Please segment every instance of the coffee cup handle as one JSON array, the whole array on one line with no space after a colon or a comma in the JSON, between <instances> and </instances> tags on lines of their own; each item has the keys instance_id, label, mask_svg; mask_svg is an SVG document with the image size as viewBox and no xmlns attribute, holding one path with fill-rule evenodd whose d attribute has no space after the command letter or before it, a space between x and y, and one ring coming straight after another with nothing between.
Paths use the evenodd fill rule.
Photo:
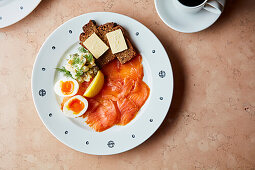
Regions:
<instances>
[{"instance_id":1,"label":"coffee cup handle","mask_svg":"<svg viewBox=\"0 0 255 170\"><path fill-rule=\"evenodd\" d=\"M206 3L204 7L204 9L210 12L217 14L221 14L223 10L223 6L216 0L210 0L207 2Z\"/></svg>"}]
</instances>

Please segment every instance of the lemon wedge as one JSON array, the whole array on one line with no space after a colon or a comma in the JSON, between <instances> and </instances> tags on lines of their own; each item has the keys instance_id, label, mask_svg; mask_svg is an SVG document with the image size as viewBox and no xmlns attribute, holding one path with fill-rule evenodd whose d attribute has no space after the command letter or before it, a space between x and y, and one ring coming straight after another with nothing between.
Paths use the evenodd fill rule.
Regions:
<instances>
[{"instance_id":1,"label":"lemon wedge","mask_svg":"<svg viewBox=\"0 0 255 170\"><path fill-rule=\"evenodd\" d=\"M95 96L99 93L103 86L104 82L104 76L102 72L100 71L98 71L97 74L92 81L88 87L83 95L84 96L90 98Z\"/></svg>"}]
</instances>

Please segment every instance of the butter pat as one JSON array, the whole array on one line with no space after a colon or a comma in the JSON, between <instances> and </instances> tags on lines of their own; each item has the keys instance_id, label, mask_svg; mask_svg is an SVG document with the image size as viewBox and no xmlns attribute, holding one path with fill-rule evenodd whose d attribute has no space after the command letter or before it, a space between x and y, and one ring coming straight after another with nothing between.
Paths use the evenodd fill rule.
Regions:
<instances>
[{"instance_id":1,"label":"butter pat","mask_svg":"<svg viewBox=\"0 0 255 170\"><path fill-rule=\"evenodd\" d=\"M96 59L97 59L109 49L109 48L94 32L89 38L85 40L83 44L93 55Z\"/></svg>"},{"instance_id":2,"label":"butter pat","mask_svg":"<svg viewBox=\"0 0 255 170\"><path fill-rule=\"evenodd\" d=\"M122 32L121 29L119 29L114 31L113 31L106 34L107 38L109 42L112 53L115 54L123 51L127 49L127 45L126 43Z\"/></svg>"}]
</instances>

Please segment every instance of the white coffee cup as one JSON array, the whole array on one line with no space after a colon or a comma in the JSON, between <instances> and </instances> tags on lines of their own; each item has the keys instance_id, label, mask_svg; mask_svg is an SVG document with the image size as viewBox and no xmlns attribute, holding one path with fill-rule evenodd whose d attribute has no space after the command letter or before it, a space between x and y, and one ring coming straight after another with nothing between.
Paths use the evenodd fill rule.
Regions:
<instances>
[{"instance_id":1,"label":"white coffee cup","mask_svg":"<svg viewBox=\"0 0 255 170\"><path fill-rule=\"evenodd\" d=\"M205 0L200 4L196 6L187 6L183 4L178 0L173 0L176 7L181 11L191 13L196 13L200 11L202 9L204 9L210 12L217 14L221 14L223 10L223 6L216 0Z\"/></svg>"}]
</instances>

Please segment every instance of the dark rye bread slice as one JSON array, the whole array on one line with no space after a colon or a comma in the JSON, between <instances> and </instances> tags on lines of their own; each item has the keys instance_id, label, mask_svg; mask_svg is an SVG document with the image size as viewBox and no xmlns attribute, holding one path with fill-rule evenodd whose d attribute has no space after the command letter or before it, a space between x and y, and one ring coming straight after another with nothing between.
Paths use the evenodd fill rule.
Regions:
<instances>
[{"instance_id":1,"label":"dark rye bread slice","mask_svg":"<svg viewBox=\"0 0 255 170\"><path fill-rule=\"evenodd\" d=\"M117 57L121 64L124 64L129 61L134 57L136 56L136 52L133 46L128 38L127 39L126 33L123 27L119 26L115 26L117 27L114 27L112 31L114 31L120 29L122 30L123 35L124 35L127 46L128 49L121 52L115 54L116 58Z\"/></svg>"},{"instance_id":2,"label":"dark rye bread slice","mask_svg":"<svg viewBox=\"0 0 255 170\"><path fill-rule=\"evenodd\" d=\"M118 26L117 25L116 23L110 22L111 23L107 23L102 25L98 27L97 28L97 29L99 33L102 38L103 41L107 43L107 45L109 45L108 40L106 36L107 33L112 31L114 27Z\"/></svg>"},{"instance_id":3,"label":"dark rye bread slice","mask_svg":"<svg viewBox=\"0 0 255 170\"><path fill-rule=\"evenodd\" d=\"M91 20L88 22L88 23L83 26L83 31L80 35L80 43L83 47L84 46L83 43L85 40L95 32L97 34L98 34L97 27L95 21ZM86 48L85 46L84 48Z\"/></svg>"},{"instance_id":4,"label":"dark rye bread slice","mask_svg":"<svg viewBox=\"0 0 255 170\"><path fill-rule=\"evenodd\" d=\"M111 50L107 50L103 55L96 60L97 65L101 68L106 64L108 63L117 57L119 61L123 64L132 59L136 54L136 53L131 43L127 37L126 34L126 32L123 27L112 22L104 24L98 27L97 27L95 22L91 20L89 22L83 26L83 30L84 32L80 34L80 44L85 48L86 48L83 44L84 41L95 32L99 37L102 41L103 41L110 47L108 40L106 36L107 33L113 31L118 30L116 29L121 29L123 34L125 38L128 49L122 52L116 54L112 54Z\"/></svg>"},{"instance_id":5,"label":"dark rye bread slice","mask_svg":"<svg viewBox=\"0 0 255 170\"><path fill-rule=\"evenodd\" d=\"M122 32L125 38L128 49L118 53L112 55L116 56L121 63L122 64L124 64L133 58L136 54L135 50L132 45L128 38L127 39L127 34L124 28L121 26L111 22L112 23L107 23L98 27L98 31L101 36L103 41L108 43L107 44L109 47L109 43L106 34L113 31L120 29L121 29Z\"/></svg>"},{"instance_id":6,"label":"dark rye bread slice","mask_svg":"<svg viewBox=\"0 0 255 170\"><path fill-rule=\"evenodd\" d=\"M88 50L83 44L84 41L90 36L94 33L96 33L100 39L106 43L109 47L109 45L108 41L105 40L104 36L101 35L98 30L95 22L91 20L90 19L89 23L88 23L83 26L83 30L84 32L80 34L80 44L85 48ZM97 65L101 68L106 64L110 62L111 61L117 57L115 56L114 56L110 50L107 50L102 56L97 59L96 60ZM111 27L113 27L114 24L109 24L109 26L112 25ZM106 25L105 23L104 25Z\"/></svg>"},{"instance_id":7,"label":"dark rye bread slice","mask_svg":"<svg viewBox=\"0 0 255 170\"><path fill-rule=\"evenodd\" d=\"M107 46L110 47L109 43L106 36L104 35L108 32L116 25L115 23L111 22L112 23L107 23L102 25L98 27L97 28L97 29L99 36L104 43L106 43ZM110 62L111 61L116 58L116 56L112 54L111 50L110 49L108 50L100 57L96 60L97 65L101 68L106 64Z\"/></svg>"}]
</instances>

